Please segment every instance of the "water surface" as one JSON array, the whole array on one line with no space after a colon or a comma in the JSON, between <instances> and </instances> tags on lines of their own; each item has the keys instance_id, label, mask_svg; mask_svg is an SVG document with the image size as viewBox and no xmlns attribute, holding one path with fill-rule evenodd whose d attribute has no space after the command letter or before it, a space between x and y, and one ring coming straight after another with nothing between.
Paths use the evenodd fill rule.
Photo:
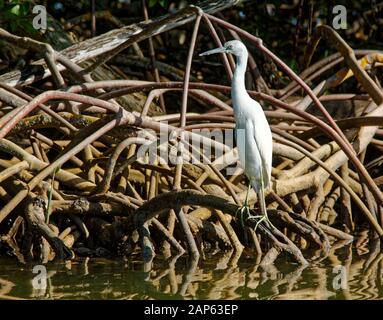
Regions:
<instances>
[{"instance_id":1,"label":"water surface","mask_svg":"<svg viewBox=\"0 0 383 320\"><path fill-rule=\"evenodd\" d=\"M313 254L313 262L305 268L289 262L287 257L282 257L272 266L262 267L251 257L244 254L239 259L231 253L210 254L196 264L191 263L185 258L166 260L159 257L150 263L145 264L140 261L139 257L135 260L119 258L110 259L98 258L77 258L73 261L62 263L50 263L46 265L48 278L46 289L34 289L32 280L37 275L32 272L33 264L21 265L12 258L0 258L0 298L7 299L21 298L26 299L199 299L383 299L383 256L378 247L353 249L350 244L338 247L335 246L327 257Z\"/></svg>"}]
</instances>

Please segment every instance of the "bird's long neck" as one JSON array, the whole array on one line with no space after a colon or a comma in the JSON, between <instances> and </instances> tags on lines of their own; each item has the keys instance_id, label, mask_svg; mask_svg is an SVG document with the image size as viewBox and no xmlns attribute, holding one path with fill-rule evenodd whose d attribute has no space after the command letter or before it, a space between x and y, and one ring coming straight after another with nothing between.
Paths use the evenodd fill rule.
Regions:
<instances>
[{"instance_id":1,"label":"bird's long neck","mask_svg":"<svg viewBox=\"0 0 383 320\"><path fill-rule=\"evenodd\" d=\"M247 64L248 57L248 53L244 52L241 56L237 56L236 59L236 67L234 73L234 75L232 81L232 86L231 91L234 109L234 111L236 111L235 109L237 104L236 101L238 101L242 97L247 96L247 93L245 85L245 75Z\"/></svg>"}]
</instances>

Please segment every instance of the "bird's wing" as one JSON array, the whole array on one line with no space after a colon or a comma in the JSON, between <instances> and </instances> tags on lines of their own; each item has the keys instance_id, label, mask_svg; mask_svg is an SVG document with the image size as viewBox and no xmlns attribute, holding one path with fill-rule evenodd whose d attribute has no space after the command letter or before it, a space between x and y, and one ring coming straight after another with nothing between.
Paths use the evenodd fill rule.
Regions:
<instances>
[{"instance_id":1,"label":"bird's wing","mask_svg":"<svg viewBox=\"0 0 383 320\"><path fill-rule=\"evenodd\" d=\"M264 114L262 113L253 118L247 120L248 122L247 128L251 128L252 132L251 136L254 137L254 142L256 145L261 159L264 188L268 187L271 178L272 158L272 137L270 128L266 118Z\"/></svg>"}]
</instances>

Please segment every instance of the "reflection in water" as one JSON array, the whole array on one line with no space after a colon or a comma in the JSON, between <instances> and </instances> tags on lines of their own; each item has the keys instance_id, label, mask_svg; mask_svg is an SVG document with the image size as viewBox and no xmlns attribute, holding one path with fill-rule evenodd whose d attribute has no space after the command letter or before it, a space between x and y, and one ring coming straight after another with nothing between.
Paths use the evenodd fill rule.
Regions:
<instances>
[{"instance_id":1,"label":"reflection in water","mask_svg":"<svg viewBox=\"0 0 383 320\"><path fill-rule=\"evenodd\" d=\"M254 263L254 258L235 255L231 252L211 254L202 261L196 262L187 261L184 257L174 257L167 260L156 258L148 263L130 260L109 260L97 258L85 258L63 263L51 263L47 265L47 276L46 289L33 289L32 280L37 275L32 273L33 265L16 264L13 259L0 259L0 299L32 298L37 299L381 299L383 295L383 255L380 250L379 241L365 250L353 250L350 243L341 242L334 244L327 257L320 257L313 251L314 260L307 268L281 260L274 265L264 266Z\"/></svg>"}]
</instances>

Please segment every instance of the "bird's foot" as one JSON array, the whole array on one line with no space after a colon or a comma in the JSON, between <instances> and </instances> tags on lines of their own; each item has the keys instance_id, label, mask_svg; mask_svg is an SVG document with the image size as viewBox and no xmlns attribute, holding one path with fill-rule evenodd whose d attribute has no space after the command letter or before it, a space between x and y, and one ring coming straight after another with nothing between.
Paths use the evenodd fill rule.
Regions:
<instances>
[{"instance_id":1,"label":"bird's foot","mask_svg":"<svg viewBox=\"0 0 383 320\"><path fill-rule=\"evenodd\" d=\"M267 226L271 226L274 227L270 220L269 219L267 215L253 215L249 218L252 219L257 220L256 224L254 228L254 232L256 231L260 223L265 222Z\"/></svg>"},{"instance_id":2,"label":"bird's foot","mask_svg":"<svg viewBox=\"0 0 383 320\"><path fill-rule=\"evenodd\" d=\"M236 211L235 218L238 219L238 215L241 223L241 226L244 227L244 223L249 217L253 216L250 212L250 208L249 206L245 204Z\"/></svg>"},{"instance_id":3,"label":"bird's foot","mask_svg":"<svg viewBox=\"0 0 383 320\"><path fill-rule=\"evenodd\" d=\"M264 215L261 216L256 216L258 220L256 223L255 227L254 228L254 232L256 231L260 223L269 219Z\"/></svg>"},{"instance_id":4,"label":"bird's foot","mask_svg":"<svg viewBox=\"0 0 383 320\"><path fill-rule=\"evenodd\" d=\"M241 223L241 226L244 227L245 222L248 220L259 220L259 222L257 222L257 227L259 223L265 220L266 220L270 223L267 216L261 215L254 215L252 214L249 206L245 204L237 210L235 217L237 219L238 219L238 215Z\"/></svg>"}]
</instances>

